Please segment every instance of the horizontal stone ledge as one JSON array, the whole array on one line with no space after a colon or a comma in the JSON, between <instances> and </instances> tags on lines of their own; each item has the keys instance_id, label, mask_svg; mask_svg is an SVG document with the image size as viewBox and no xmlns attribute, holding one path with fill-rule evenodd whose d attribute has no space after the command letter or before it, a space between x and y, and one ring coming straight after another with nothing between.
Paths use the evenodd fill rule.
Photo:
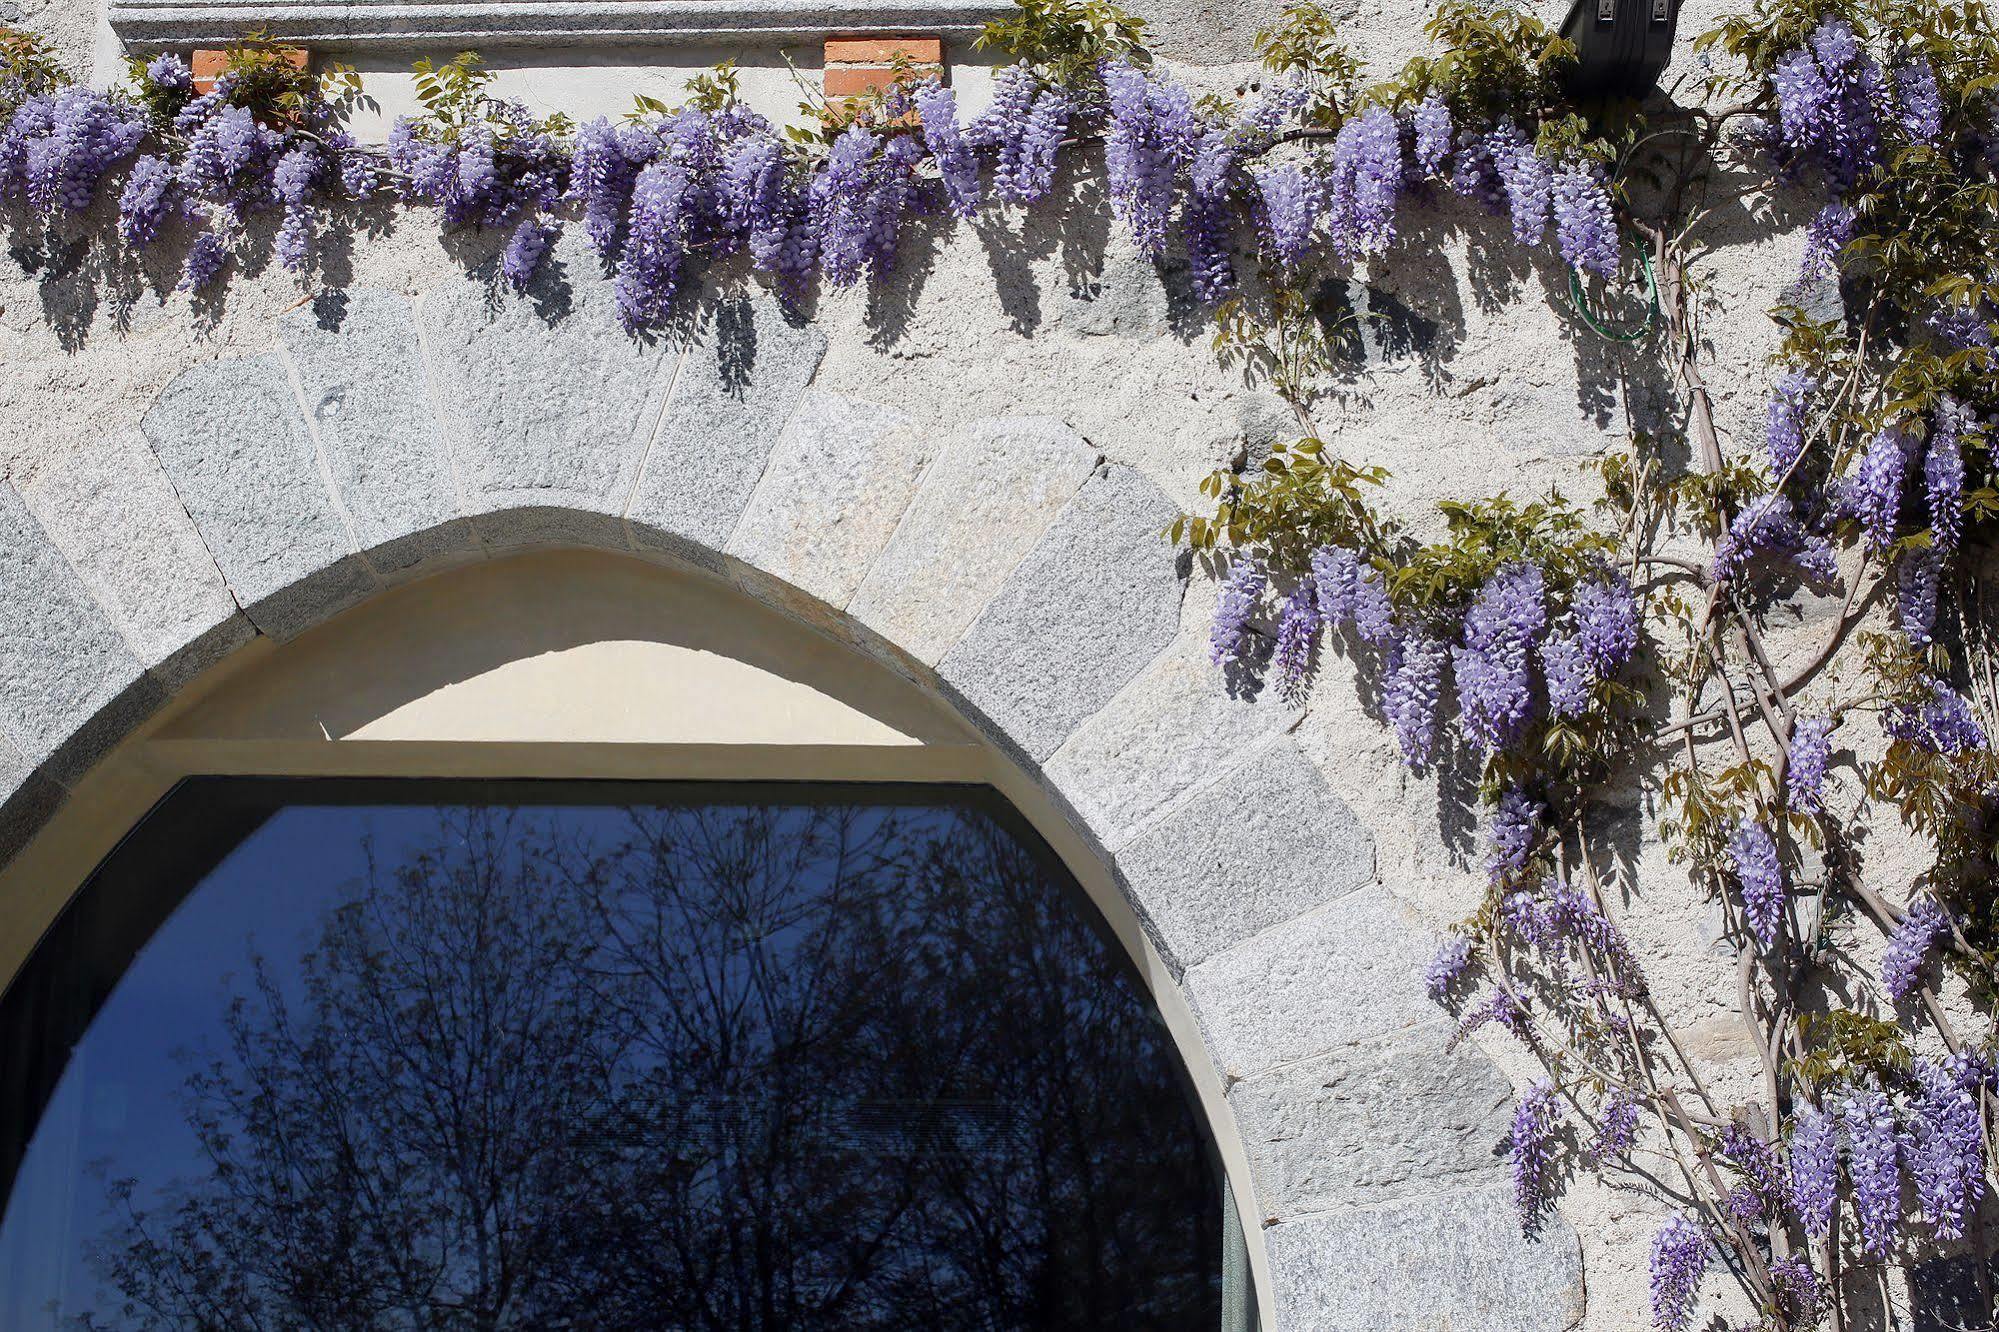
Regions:
<instances>
[{"instance_id":1,"label":"horizontal stone ledge","mask_svg":"<svg viewBox=\"0 0 1999 1332\"><path fill-rule=\"evenodd\" d=\"M281 0L212 0L200 5L178 0L114 0L106 12L114 32L127 43L153 48L178 49L229 42L250 31L317 47L405 47L450 41L487 47L556 45L565 40L596 39L626 43L692 43L714 38L767 43L815 41L842 33L911 32L944 36L975 35L986 23L1009 12L1012 6L987 0L885 0L871 5L805 0L549 0L474 4L442 0L351 0L286 3Z\"/></svg>"}]
</instances>

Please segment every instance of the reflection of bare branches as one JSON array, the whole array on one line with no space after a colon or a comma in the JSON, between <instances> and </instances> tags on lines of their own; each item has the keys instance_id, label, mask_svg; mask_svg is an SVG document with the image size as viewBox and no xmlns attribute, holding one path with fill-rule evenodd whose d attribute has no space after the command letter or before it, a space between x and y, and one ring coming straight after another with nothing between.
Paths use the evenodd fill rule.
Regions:
<instances>
[{"instance_id":1,"label":"reflection of bare branches","mask_svg":"<svg viewBox=\"0 0 1999 1332\"><path fill-rule=\"evenodd\" d=\"M229 1009L230 1053L188 1079L189 1112L206 1160L196 1178L121 1185L125 1221L99 1260L126 1313L86 1317L86 1326L312 1329L1105 1327L1191 1326L1217 1318L1218 1196L1164 1036L1138 993L1036 860L994 821L958 809L790 806L634 809L621 833L557 814L446 811L428 848L383 867L327 918L289 988L280 965L259 962L255 991Z\"/></svg>"}]
</instances>

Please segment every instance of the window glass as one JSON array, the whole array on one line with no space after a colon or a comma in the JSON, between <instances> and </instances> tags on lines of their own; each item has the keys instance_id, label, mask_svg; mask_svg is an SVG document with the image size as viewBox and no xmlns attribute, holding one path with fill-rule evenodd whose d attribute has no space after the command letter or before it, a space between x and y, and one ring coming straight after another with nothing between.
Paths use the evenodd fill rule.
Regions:
<instances>
[{"instance_id":1,"label":"window glass","mask_svg":"<svg viewBox=\"0 0 1999 1332\"><path fill-rule=\"evenodd\" d=\"M943 788L201 781L181 786L87 883L0 1004L1 1326L12 1328L1134 1329L1219 1327L1224 1224L1215 1158L1158 1015L1078 888L1020 820L986 792Z\"/></svg>"}]
</instances>

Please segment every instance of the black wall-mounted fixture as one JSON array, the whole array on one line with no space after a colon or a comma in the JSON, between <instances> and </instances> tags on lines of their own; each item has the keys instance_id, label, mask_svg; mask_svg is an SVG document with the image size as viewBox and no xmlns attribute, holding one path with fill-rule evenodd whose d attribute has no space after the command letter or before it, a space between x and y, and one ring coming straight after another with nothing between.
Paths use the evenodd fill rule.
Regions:
<instances>
[{"instance_id":1,"label":"black wall-mounted fixture","mask_svg":"<svg viewBox=\"0 0 1999 1332\"><path fill-rule=\"evenodd\" d=\"M1561 26L1561 35L1575 44L1580 58L1564 82L1572 96L1641 98L1649 91L1670 58L1678 19L1679 0L1576 0Z\"/></svg>"}]
</instances>

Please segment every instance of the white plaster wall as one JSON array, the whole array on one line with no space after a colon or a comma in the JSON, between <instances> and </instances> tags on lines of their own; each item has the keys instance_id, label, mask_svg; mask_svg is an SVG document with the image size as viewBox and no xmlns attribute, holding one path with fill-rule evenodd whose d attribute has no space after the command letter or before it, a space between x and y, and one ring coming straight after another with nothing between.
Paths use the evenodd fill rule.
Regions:
<instances>
[{"instance_id":1,"label":"white plaster wall","mask_svg":"<svg viewBox=\"0 0 1999 1332\"><path fill-rule=\"evenodd\" d=\"M817 315L832 340L817 385L901 410L937 432L981 414L1044 414L1065 419L1109 459L1142 469L1182 506L1198 507L1197 482L1243 448L1293 433L1281 403L1216 367L1199 314L1169 309L1165 289L1109 223L1093 173L1071 166L1059 202L1032 216L926 228L911 238L901 274L883 292L827 297ZM1406 245L1367 277L1443 329L1439 354L1355 369L1320 421L1345 457L1392 470L1385 506L1432 531L1431 501L1506 490L1522 497L1556 487L1585 503L1596 493L1586 466L1656 404L1622 384L1651 373L1648 352L1606 346L1555 307L1558 272L1520 261L1495 224L1454 203L1405 215ZM176 245L142 268L86 245L10 233L0 278L0 472L20 487L69 454L100 449L135 425L155 394L191 363L267 348L276 317L317 290L276 269L236 273L219 300L196 302L174 292ZM1406 775L1390 738L1360 710L1345 662L1328 660L1298 737L1334 789L1374 831L1391 885L1444 925L1473 907L1483 887L1475 838L1461 809L1446 810L1431 779ZM1753 1096L1757 1063L1735 1025L1732 963L1714 944L1716 916L1647 832L1623 908L1664 1012L1723 1097ZM1764 313L1799 260L1801 235L1744 228L1713 254L1699 301L1720 424L1740 441L1754 440L1776 329ZM1664 1211L1644 1190L1582 1176L1569 1183L1562 1205L1584 1243L1590 1330L1634 1327L1644 1315L1646 1246ZM427 215L382 212L329 256L323 281L421 294L499 247L501 236L438 236ZM1190 75L1212 88L1253 76L1246 39L1278 8L1272 0L1168 0L1153 17L1167 54L1209 64ZM584 114L641 90L666 94L665 56L606 55L603 62L515 53L502 87ZM1334 5L1359 48L1386 70L1422 48L1420 11L1370 0ZM0 0L0 6L86 64L97 27L92 0ZM1906 883L1912 863L1890 827L1871 850L1884 884ZM787 105L781 63L762 60L751 83L759 102ZM1503 1037L1480 1042L1522 1086L1537 1067ZM1804 645L1820 632L1826 608L1803 605L1784 645ZM1723 3L1699 0L1683 14L1683 34L1701 32ZM406 92L385 78L380 97L390 110ZM1197 577L1190 600L1211 603L1213 589ZM981 78L964 79L974 105Z\"/></svg>"}]
</instances>

